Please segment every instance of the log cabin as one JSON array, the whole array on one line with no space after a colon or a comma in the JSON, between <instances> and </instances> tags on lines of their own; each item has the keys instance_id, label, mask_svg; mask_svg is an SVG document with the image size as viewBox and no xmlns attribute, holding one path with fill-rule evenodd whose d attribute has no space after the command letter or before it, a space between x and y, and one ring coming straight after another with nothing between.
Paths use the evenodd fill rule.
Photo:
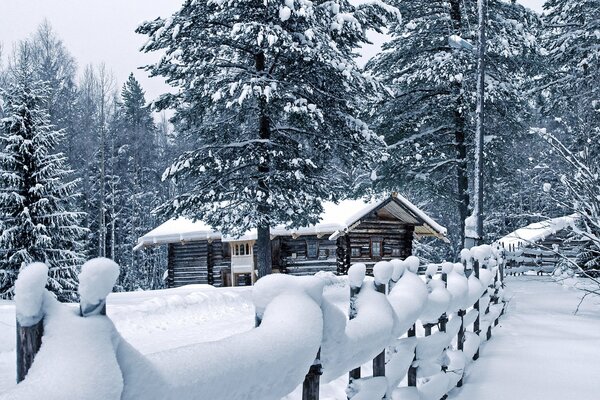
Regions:
<instances>
[{"instance_id":1,"label":"log cabin","mask_svg":"<svg viewBox=\"0 0 600 400\"><path fill-rule=\"evenodd\" d=\"M308 275L323 271L345 274L352 263L364 262L370 271L375 262L395 258L404 259L412 254L412 244L415 237L433 236L446 241L446 230L405 198L397 193L377 201L346 200L336 204L328 202L323 204L324 211L320 217L320 222L311 226L289 229L283 226L272 227L271 232L273 272L295 275ZM138 239L136 250L151 246L168 245L166 283L169 288L190 284L210 284L216 286L234 286L254 283L255 275L255 253L256 231L250 231L239 237L229 237L216 231L201 221L194 221L184 218L176 218L166 222Z\"/></svg>"}]
</instances>

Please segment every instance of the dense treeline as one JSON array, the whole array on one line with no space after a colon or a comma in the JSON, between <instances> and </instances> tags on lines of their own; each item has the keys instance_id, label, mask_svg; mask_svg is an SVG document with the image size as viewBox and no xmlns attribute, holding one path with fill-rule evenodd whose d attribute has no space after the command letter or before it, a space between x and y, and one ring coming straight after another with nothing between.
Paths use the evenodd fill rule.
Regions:
<instances>
[{"instance_id":1,"label":"dense treeline","mask_svg":"<svg viewBox=\"0 0 600 400\"><path fill-rule=\"evenodd\" d=\"M56 132L56 139L47 153L64 160L60 179L75 183L66 208L78 222L70 249L80 257L111 256L124 267L119 283L125 289L160 287L161 251L132 252L136 238L168 217L179 215L203 218L225 232L237 233L258 226L263 256L268 253L268 227L281 222L298 225L313 221L320 211L320 201L392 190L405 193L449 229L452 246L435 249L435 257L455 258L464 240L464 220L472 212L472 169L475 108L476 54L471 50L450 45L449 38L459 37L475 45L477 38L476 0L390 0L354 6L351 1L309 2L298 0L270 0L258 3L235 0L227 2L186 2L172 17L144 23L137 31L150 37L144 51L164 50L166 56L148 69L152 75L162 75L179 90L158 98L150 110L142 88L132 75L120 89L106 65L88 66L78 72L75 61L47 23L16 48L0 78L4 101L2 117L15 120L19 69L31 68L30 91L41 85L34 111L46 116L34 129ZM488 0L485 163L485 234L488 241L543 218L577 211L585 219L584 236L599 238L598 147L600 140L600 9L596 0L549 0L541 17L514 1ZM366 41L365 29L386 30L390 39L363 69L356 64L356 48ZM4 257L0 270L3 295L8 296L17 263ZM597 268L599 241L592 240L582 256L582 263ZM157 124L151 112L173 108L175 135L164 118ZM9 157L10 124L6 121L2 132L4 159ZM417 247L423 256L440 244L420 243ZM3 192L14 193L10 179L3 179ZM1 229L6 232L12 220L4 216ZM267 273L266 257L258 265ZM12 176L5 162L1 173ZM3 244L3 253L10 254L10 246Z\"/></svg>"},{"instance_id":2,"label":"dense treeline","mask_svg":"<svg viewBox=\"0 0 600 400\"><path fill-rule=\"evenodd\" d=\"M0 297L11 297L13 281L21 265L34 259L44 261L62 272L51 289L67 298L76 293L75 271L85 259L100 256L112 258L122 266L118 285L125 290L161 287L165 255L160 250L133 252L137 238L158 225L151 211L167 198L169 186L162 183L161 176L175 147L170 145L169 126L165 118L156 123L140 83L131 74L120 89L106 64L85 66L79 74L76 61L53 31L49 23L45 21L31 37L17 44L12 54L6 55L6 67L2 74L2 107L3 127L0 141L2 149L1 170L2 219L0 279ZM49 138L44 142L34 140L30 152L55 160L61 172L40 180L47 163L40 161L29 166L22 154L26 150L14 143L17 128L23 131L20 143L44 134ZM58 197L58 204L35 214L30 204L45 202L53 196ZM47 213L71 228L46 232L34 227L59 225L48 219ZM11 232L17 224L25 232L17 235ZM62 194L55 193L50 188L61 185ZM23 255L19 248L27 249L28 255ZM26 169L34 178L26 177ZM38 184L39 191L32 190Z\"/></svg>"}]
</instances>

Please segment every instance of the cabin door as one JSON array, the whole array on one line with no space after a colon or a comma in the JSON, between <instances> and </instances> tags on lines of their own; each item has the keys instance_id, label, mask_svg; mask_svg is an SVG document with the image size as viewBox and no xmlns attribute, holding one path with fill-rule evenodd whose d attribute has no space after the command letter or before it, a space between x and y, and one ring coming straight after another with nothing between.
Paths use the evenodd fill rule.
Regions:
<instances>
[{"instance_id":1,"label":"cabin door","mask_svg":"<svg viewBox=\"0 0 600 400\"><path fill-rule=\"evenodd\" d=\"M252 285L255 279L254 268L254 258L253 249L254 241L245 241L243 242L230 242L231 256L231 272L232 286L236 286L239 275L246 274L250 274Z\"/></svg>"}]
</instances>

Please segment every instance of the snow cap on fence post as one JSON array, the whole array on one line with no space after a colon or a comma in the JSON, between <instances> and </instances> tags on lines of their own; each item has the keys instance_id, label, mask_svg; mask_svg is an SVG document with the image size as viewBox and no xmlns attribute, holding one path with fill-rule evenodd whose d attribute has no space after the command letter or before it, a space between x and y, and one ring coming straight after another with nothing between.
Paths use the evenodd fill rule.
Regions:
<instances>
[{"instance_id":1,"label":"snow cap on fence post","mask_svg":"<svg viewBox=\"0 0 600 400\"><path fill-rule=\"evenodd\" d=\"M454 269L454 264L450 262L443 262L441 266L442 270L442 273L447 274L451 273Z\"/></svg>"},{"instance_id":2,"label":"snow cap on fence post","mask_svg":"<svg viewBox=\"0 0 600 400\"><path fill-rule=\"evenodd\" d=\"M106 314L106 298L113 288L119 275L120 271L119 265L113 261L107 258L99 257L90 260L83 264L79 277L80 311L83 317L100 314Z\"/></svg>"},{"instance_id":3,"label":"snow cap on fence post","mask_svg":"<svg viewBox=\"0 0 600 400\"><path fill-rule=\"evenodd\" d=\"M414 256L410 256L405 259L405 264L408 270L411 272L417 274L420 263L420 259L418 257Z\"/></svg>"},{"instance_id":4,"label":"snow cap on fence post","mask_svg":"<svg viewBox=\"0 0 600 400\"><path fill-rule=\"evenodd\" d=\"M459 274L464 276L465 274L465 268L463 264L461 263L455 263L453 269L453 271L457 272Z\"/></svg>"},{"instance_id":5,"label":"snow cap on fence post","mask_svg":"<svg viewBox=\"0 0 600 400\"><path fill-rule=\"evenodd\" d=\"M362 285L366 275L366 265L363 263L355 263L349 268L348 273L348 277L350 286L356 288L360 288Z\"/></svg>"},{"instance_id":6,"label":"snow cap on fence post","mask_svg":"<svg viewBox=\"0 0 600 400\"><path fill-rule=\"evenodd\" d=\"M387 261L379 261L374 265L373 272L376 284L384 285L388 284L392 276L393 271L393 267L391 263Z\"/></svg>"},{"instance_id":7,"label":"snow cap on fence post","mask_svg":"<svg viewBox=\"0 0 600 400\"><path fill-rule=\"evenodd\" d=\"M483 267L485 264L485 260L491 257L492 255L492 247L488 244L485 244L471 248L471 255L474 260L478 261L480 267Z\"/></svg>"},{"instance_id":8,"label":"snow cap on fence post","mask_svg":"<svg viewBox=\"0 0 600 400\"><path fill-rule=\"evenodd\" d=\"M426 268L425 276L432 277L437 274L438 270L438 265L436 264L428 264Z\"/></svg>"},{"instance_id":9,"label":"snow cap on fence post","mask_svg":"<svg viewBox=\"0 0 600 400\"><path fill-rule=\"evenodd\" d=\"M467 263L471 260L471 253L469 249L463 248L460 253L460 256L461 262L466 264Z\"/></svg>"},{"instance_id":10,"label":"snow cap on fence post","mask_svg":"<svg viewBox=\"0 0 600 400\"><path fill-rule=\"evenodd\" d=\"M26 327L36 325L43 317L43 311L42 311L44 295L48 277L48 268L45 263L35 262L22 268L15 283L15 303L17 320L22 327Z\"/></svg>"},{"instance_id":11,"label":"snow cap on fence post","mask_svg":"<svg viewBox=\"0 0 600 400\"><path fill-rule=\"evenodd\" d=\"M306 293L309 296L320 306L322 303L323 290L327 283L326 281L314 276L296 276L281 274L272 274L264 277L257 281L252 288L252 296L255 309L257 326L259 326L265 311L270 302L278 296L285 293L296 292Z\"/></svg>"},{"instance_id":12,"label":"snow cap on fence post","mask_svg":"<svg viewBox=\"0 0 600 400\"><path fill-rule=\"evenodd\" d=\"M402 276L406 268L405 263L404 261L397 259L392 259L390 262L393 268L392 276L391 279L395 282L397 282Z\"/></svg>"}]
</instances>

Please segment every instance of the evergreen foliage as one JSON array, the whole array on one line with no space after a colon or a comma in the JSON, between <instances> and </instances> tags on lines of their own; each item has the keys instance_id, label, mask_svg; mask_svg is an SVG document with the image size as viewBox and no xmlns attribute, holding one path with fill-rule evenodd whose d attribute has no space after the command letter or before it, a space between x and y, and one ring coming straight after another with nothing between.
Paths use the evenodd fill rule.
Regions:
<instances>
[{"instance_id":1,"label":"evergreen foliage","mask_svg":"<svg viewBox=\"0 0 600 400\"><path fill-rule=\"evenodd\" d=\"M443 221L454 235L457 250L462 247L465 218L470 214L469 187L469 172L474 129L476 90L476 54L469 49L452 47L449 43L450 37L459 37L471 43L476 44L477 13L475 1L421 1L395 0L390 2L399 8L403 16L402 23L395 24L391 31L392 39L384 45L383 51L367 64L367 68L393 89L394 96L374 106L372 121L378 133L385 135L391 159L381 165L377 187L399 190L406 186L419 187L423 198L434 197L441 208L454 210ZM536 53L537 46L535 34L539 21L534 13L517 4L494 0L489 0L487 20L486 122L485 153L487 169L493 171L492 176L487 176L487 210L498 205L490 198L498 184L495 178L510 176L509 171L516 167L513 158L505 156L509 149L515 149L528 129L526 122L528 115L527 97L522 89L527 77L530 57ZM486 211L487 223L492 222L493 216Z\"/></svg>"},{"instance_id":2,"label":"evergreen foliage","mask_svg":"<svg viewBox=\"0 0 600 400\"><path fill-rule=\"evenodd\" d=\"M368 170L372 161L381 157L382 140L357 116L365 99L384 94L377 82L362 74L354 62L354 50L366 40L366 29L379 30L397 12L380 2L354 7L347 1L315 3L303 0L229 1L211 0L202 2L188 1L170 18L144 23L137 31L151 37L143 51L164 50L166 54L158 64L147 68L154 74L166 76L168 82L180 89L177 93L164 95L157 103L160 109L173 108L177 111L174 121L179 132L195 140L195 148L187 151L165 172L164 178L184 181L186 190L161 207L162 212L172 216L183 215L202 220L222 232L237 235L258 227L259 252L267 253L269 227L279 224L299 226L314 223L322 210L321 201L325 199L337 200L350 190L348 176L353 169ZM264 265L259 254L259 275L268 273L269 267Z\"/></svg>"},{"instance_id":3,"label":"evergreen foliage","mask_svg":"<svg viewBox=\"0 0 600 400\"><path fill-rule=\"evenodd\" d=\"M51 126L46 108L48 90L44 83L30 81L32 75L31 64L24 50L18 64L14 66L14 74L8 88L2 92L4 116L1 122L0 139L0 247L2 251L0 262L0 298L11 298L14 293L13 285L19 270L31 262L40 261L49 264L49 288L62 299L73 299L76 286L76 268L83 262L80 251L82 235L86 232L79 223L82 214L71 209L77 195L76 182L71 179L64 155L55 151L65 133Z\"/></svg>"}]
</instances>

